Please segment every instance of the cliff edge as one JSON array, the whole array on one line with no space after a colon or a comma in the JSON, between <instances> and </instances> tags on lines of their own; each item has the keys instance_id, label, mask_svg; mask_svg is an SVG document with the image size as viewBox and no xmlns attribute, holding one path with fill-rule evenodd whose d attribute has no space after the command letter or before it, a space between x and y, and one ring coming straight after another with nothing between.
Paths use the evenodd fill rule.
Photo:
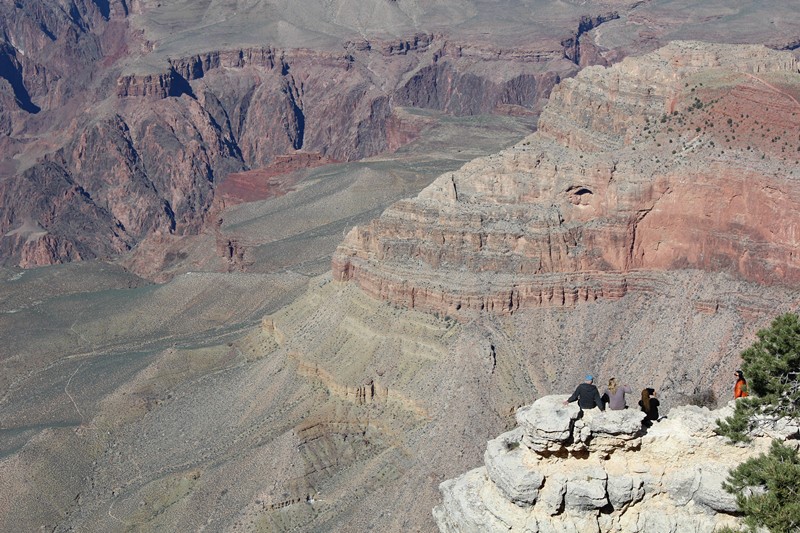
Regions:
<instances>
[{"instance_id":1,"label":"cliff edge","mask_svg":"<svg viewBox=\"0 0 800 533\"><path fill-rule=\"evenodd\" d=\"M635 409L618 411L580 410L576 404L562 405L565 395L544 396L516 413L518 427L488 442L484 457L485 465L439 485L444 501L432 511L440 530L445 533L481 531L521 531L542 533L556 531L607 532L705 532L738 522L735 497L723 490L722 485L730 469L768 449L771 438L798 437L798 424L782 427L754 439L752 445L745 447L729 445L726 439L714 434L715 420L731 415L731 405L714 411L694 406L683 406L672 409L668 417L643 430L643 413Z\"/></svg>"}]
</instances>

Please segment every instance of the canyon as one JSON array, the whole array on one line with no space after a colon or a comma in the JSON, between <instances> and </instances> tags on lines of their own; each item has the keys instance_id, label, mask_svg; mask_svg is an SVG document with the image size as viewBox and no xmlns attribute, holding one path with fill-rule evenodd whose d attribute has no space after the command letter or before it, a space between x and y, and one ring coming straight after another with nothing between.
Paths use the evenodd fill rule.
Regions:
<instances>
[{"instance_id":1,"label":"canyon","mask_svg":"<svg viewBox=\"0 0 800 533\"><path fill-rule=\"evenodd\" d=\"M512 313L523 308L622 297L642 273L686 269L721 271L761 284L796 284L800 276L795 252L797 223L791 216L800 161L800 103L796 100L797 58L760 47L739 47L734 59L728 47L676 41L652 54L621 62L607 69L589 68L558 86L541 116L537 132L511 148L472 162L439 178L415 198L396 203L370 225L353 229L333 257L333 277L356 282L366 292L407 306L454 315L487 309L496 313Z\"/></svg>"},{"instance_id":2,"label":"canyon","mask_svg":"<svg viewBox=\"0 0 800 533\"><path fill-rule=\"evenodd\" d=\"M681 2L502 2L495 10L475 2L262 3L117 1L59 3L1 2L3 34L0 92L0 281L0 529L166 529L244 531L431 531L437 527L432 508L453 503L455 492L440 493L440 484L483 465L488 442L513 429L525 404L573 389L586 373L657 389L670 419L699 394L713 393L725 405L740 352L777 313L798 309L795 185L800 171L800 78L794 5L710 1L688 14Z\"/></svg>"}]
</instances>

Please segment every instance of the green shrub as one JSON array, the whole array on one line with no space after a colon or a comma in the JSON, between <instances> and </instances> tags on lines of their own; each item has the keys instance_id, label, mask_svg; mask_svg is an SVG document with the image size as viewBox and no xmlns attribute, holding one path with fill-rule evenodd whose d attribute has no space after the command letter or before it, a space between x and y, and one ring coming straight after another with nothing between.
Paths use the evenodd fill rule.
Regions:
<instances>
[{"instance_id":1,"label":"green shrub","mask_svg":"<svg viewBox=\"0 0 800 533\"><path fill-rule=\"evenodd\" d=\"M767 454L761 454L744 462L731 471L723 487L728 492L735 495L738 507L745 514L744 523L752 532L763 526L771 532L791 532L800 531L800 458L796 449L774 440Z\"/></svg>"}]
</instances>

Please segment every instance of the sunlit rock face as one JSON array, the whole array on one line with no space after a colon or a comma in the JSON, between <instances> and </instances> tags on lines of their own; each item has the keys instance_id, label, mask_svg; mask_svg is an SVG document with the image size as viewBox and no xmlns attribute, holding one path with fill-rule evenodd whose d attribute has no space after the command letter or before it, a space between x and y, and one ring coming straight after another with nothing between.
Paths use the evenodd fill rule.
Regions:
<instances>
[{"instance_id":1,"label":"sunlit rock face","mask_svg":"<svg viewBox=\"0 0 800 533\"><path fill-rule=\"evenodd\" d=\"M634 286L654 291L646 272L691 269L728 273L743 280L771 284L791 284L800 280L800 262L795 252L799 219L794 208L800 174L800 104L795 96L800 86L797 59L791 54L754 46L713 45L694 42L675 42L643 57L629 58L610 68L592 67L561 83L552 93L535 134L499 154L472 161L458 171L443 175L415 198L395 204L371 224L353 229L332 259L335 279L353 280L371 294L412 307L459 315L473 309L509 313L521 308L621 297Z\"/></svg>"},{"instance_id":2,"label":"sunlit rock face","mask_svg":"<svg viewBox=\"0 0 800 533\"><path fill-rule=\"evenodd\" d=\"M714 433L715 421L733 413L732 405L715 411L693 406L673 408L667 418L644 428L641 423L644 414L636 408L618 411L580 410L576 404L562 405L566 395L544 396L517 412L518 427L488 442L483 466L440 485L444 501L432 511L441 532L492 531L577 531L600 532L689 531L702 532L736 524L738 511L734 497L721 487L732 467L768 449L771 438L758 437L752 447L736 447Z\"/></svg>"},{"instance_id":3,"label":"sunlit rock face","mask_svg":"<svg viewBox=\"0 0 800 533\"><path fill-rule=\"evenodd\" d=\"M404 120L400 107L422 108L461 116L482 114L534 117L555 83L579 71L577 34L613 18L606 7L591 8L587 14L563 10L547 31L532 39L482 40L458 28L449 33L419 13L421 23L399 24L396 6L371 13L373 30L364 32L357 12L341 11L333 22L321 16L327 5L288 6L280 12L215 1L199 9L149 2L93 2L82 0L67 10L53 1L0 4L0 134L0 258L0 264L30 267L97 258L115 258L146 241L152 250L170 236L196 235L216 224L222 204L214 201L229 175L246 176L245 189L264 189L264 175L287 170L284 159L325 162L353 161L393 151L415 139L421 127ZM286 22L293 20L291 38L276 29ZM138 262L159 263L159 257L141 257ZM226 20L236 21L237 26L220 29ZM245 195L240 202L263 198Z\"/></svg>"}]
</instances>

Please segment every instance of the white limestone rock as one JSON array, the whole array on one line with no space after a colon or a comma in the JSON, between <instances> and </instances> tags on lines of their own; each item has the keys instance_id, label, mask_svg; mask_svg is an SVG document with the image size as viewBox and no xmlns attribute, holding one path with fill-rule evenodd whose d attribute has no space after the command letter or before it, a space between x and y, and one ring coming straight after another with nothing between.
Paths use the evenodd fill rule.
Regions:
<instances>
[{"instance_id":1,"label":"white limestone rock","mask_svg":"<svg viewBox=\"0 0 800 533\"><path fill-rule=\"evenodd\" d=\"M609 454L619 450L636 449L641 446L642 422L646 415L639 410L627 409L616 411L609 410L601 411L594 409L584 412L583 422L588 428L588 434L585 441L587 449L591 452L598 452Z\"/></svg>"},{"instance_id":2,"label":"white limestone rock","mask_svg":"<svg viewBox=\"0 0 800 533\"><path fill-rule=\"evenodd\" d=\"M536 520L530 523L526 532L535 533L600 533L601 531L596 514L590 513L585 514L579 513L566 513L559 516L555 519L551 519L546 517L536 517Z\"/></svg>"},{"instance_id":3,"label":"white limestone rock","mask_svg":"<svg viewBox=\"0 0 800 533\"><path fill-rule=\"evenodd\" d=\"M454 480L449 480L440 484L440 490L443 496L443 501L441 505L434 508L433 515L441 532L448 533L481 533L489 531L495 532L508 531L511 527L500 520L487 509L480 496L481 489L487 478L485 469L481 467L473 470Z\"/></svg>"},{"instance_id":4,"label":"white limestone rock","mask_svg":"<svg viewBox=\"0 0 800 533\"><path fill-rule=\"evenodd\" d=\"M553 395L540 398L530 406L521 408L516 412L516 420L525 433L524 443L530 448L540 453L558 451L571 440L574 422L582 414L580 409L575 402L563 406L563 401L567 399L569 395Z\"/></svg>"},{"instance_id":5,"label":"white limestone rock","mask_svg":"<svg viewBox=\"0 0 800 533\"><path fill-rule=\"evenodd\" d=\"M736 502L735 496L729 493L723 489L722 485L727 478L730 470L726 465L712 463L699 467L699 483L698 488L694 495L693 500L697 503L718 512L733 513L737 512L738 508Z\"/></svg>"},{"instance_id":6,"label":"white limestone rock","mask_svg":"<svg viewBox=\"0 0 800 533\"><path fill-rule=\"evenodd\" d=\"M484 457L484 462L487 470L488 476L509 501L522 506L529 506L535 502L544 481L544 476L535 470L536 457L527 447L519 445L522 438L522 431L520 427L488 442Z\"/></svg>"},{"instance_id":7,"label":"white limestone rock","mask_svg":"<svg viewBox=\"0 0 800 533\"><path fill-rule=\"evenodd\" d=\"M774 439L785 440L792 438L798 438L800 435L800 420L784 417L778 418L764 416L760 417L756 417L756 428L751 432L751 436L766 437Z\"/></svg>"},{"instance_id":8,"label":"white limestone rock","mask_svg":"<svg viewBox=\"0 0 800 533\"><path fill-rule=\"evenodd\" d=\"M685 433L692 437L701 438L711 438L715 437L716 420L727 415L722 416L721 411L712 411L705 407L701 407L689 405L675 407L669 411L669 420L680 426Z\"/></svg>"},{"instance_id":9,"label":"white limestone rock","mask_svg":"<svg viewBox=\"0 0 800 533\"><path fill-rule=\"evenodd\" d=\"M441 484L443 503L433 511L440 528L444 532L501 531L532 533L575 531L622 533L633 532L706 532L728 525L736 528L739 518L734 497L721 488L730 468L767 450L772 439L759 437L747 446L732 446L714 432L716 419L726 416L726 409L715 411L689 406L672 409L669 417L642 431L641 422L642 414L635 410L604 412L597 410L580 411L575 405L563 406L564 395L541 398L531 406L519 410L516 416L521 426L489 442L484 457L486 468L474 470L454 481Z\"/></svg>"},{"instance_id":10,"label":"white limestone rock","mask_svg":"<svg viewBox=\"0 0 800 533\"><path fill-rule=\"evenodd\" d=\"M562 474L555 474L547 477L544 485L540 492L536 508L549 516L554 516L563 511L566 491L567 478Z\"/></svg>"},{"instance_id":11,"label":"white limestone rock","mask_svg":"<svg viewBox=\"0 0 800 533\"><path fill-rule=\"evenodd\" d=\"M639 502L643 498L645 493L643 479L639 476L609 476L607 483L607 490L609 502L615 510L624 511L630 504Z\"/></svg>"},{"instance_id":12,"label":"white limestone rock","mask_svg":"<svg viewBox=\"0 0 800 533\"><path fill-rule=\"evenodd\" d=\"M602 508L609 504L606 488L606 484L608 477L605 471L600 467L590 467L585 469L569 473L566 485L565 500L565 507L572 511L587 511Z\"/></svg>"}]
</instances>

